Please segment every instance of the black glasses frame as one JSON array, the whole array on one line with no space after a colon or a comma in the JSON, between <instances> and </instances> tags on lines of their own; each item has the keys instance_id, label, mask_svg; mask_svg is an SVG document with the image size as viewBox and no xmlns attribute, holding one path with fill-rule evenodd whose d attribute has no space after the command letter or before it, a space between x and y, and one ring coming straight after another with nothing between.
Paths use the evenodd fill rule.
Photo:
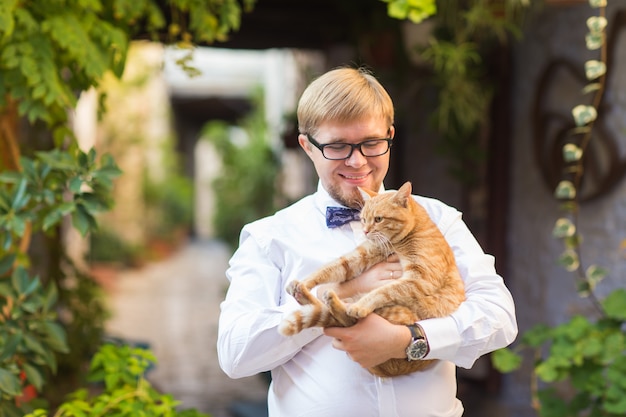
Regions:
<instances>
[{"instance_id":1,"label":"black glasses frame","mask_svg":"<svg viewBox=\"0 0 626 417\"><path fill-rule=\"evenodd\" d=\"M393 143L393 138L387 138L371 139L367 140L354 144L347 143L343 142L337 142L333 143L321 144L314 139L311 135L307 133L306 135L309 142L319 149L324 157L329 160L342 160L349 159L352 155L355 149L358 149L361 154L365 157L376 157L384 155L388 153ZM349 154L345 157L341 158L330 158L326 156L324 152L324 148L328 146L335 146L339 144L342 145L346 145L351 147ZM379 141L386 141L388 145L387 149L382 153L375 155L365 155L362 150L361 146L368 143L373 142L377 142Z\"/></svg>"}]
</instances>

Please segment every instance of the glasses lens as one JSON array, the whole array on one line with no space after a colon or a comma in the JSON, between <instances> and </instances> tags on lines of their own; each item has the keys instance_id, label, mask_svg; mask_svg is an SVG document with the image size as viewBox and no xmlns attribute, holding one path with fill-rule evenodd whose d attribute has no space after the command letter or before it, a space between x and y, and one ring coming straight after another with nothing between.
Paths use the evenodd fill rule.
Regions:
<instances>
[{"instance_id":1,"label":"glasses lens","mask_svg":"<svg viewBox=\"0 0 626 417\"><path fill-rule=\"evenodd\" d=\"M351 151L351 146L347 144L336 143L338 144L333 144L325 145L323 149L323 153L326 158L331 159L343 159L347 158Z\"/></svg>"},{"instance_id":2,"label":"glasses lens","mask_svg":"<svg viewBox=\"0 0 626 417\"><path fill-rule=\"evenodd\" d=\"M379 140L371 140L362 142L360 148L363 155L372 157L377 156L384 154L388 151L389 147L389 142L383 138Z\"/></svg>"}]
</instances>

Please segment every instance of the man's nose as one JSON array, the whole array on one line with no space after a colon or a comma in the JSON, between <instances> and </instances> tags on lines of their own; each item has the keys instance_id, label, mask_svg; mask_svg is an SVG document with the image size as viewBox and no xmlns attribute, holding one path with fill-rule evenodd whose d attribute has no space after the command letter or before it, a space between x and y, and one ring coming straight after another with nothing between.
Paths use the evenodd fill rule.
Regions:
<instances>
[{"instance_id":1,"label":"man's nose","mask_svg":"<svg viewBox=\"0 0 626 417\"><path fill-rule=\"evenodd\" d=\"M355 148L352 153L350 157L346 159L346 165L352 166L355 167L359 167L364 165L368 162L367 161L366 157L361 153L360 148Z\"/></svg>"}]
</instances>

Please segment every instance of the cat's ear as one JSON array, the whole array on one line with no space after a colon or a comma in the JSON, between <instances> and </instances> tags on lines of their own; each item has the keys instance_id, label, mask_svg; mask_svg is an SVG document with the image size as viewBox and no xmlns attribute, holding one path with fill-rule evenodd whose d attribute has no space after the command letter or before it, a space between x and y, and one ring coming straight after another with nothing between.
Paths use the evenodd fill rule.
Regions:
<instances>
[{"instance_id":1,"label":"cat's ear","mask_svg":"<svg viewBox=\"0 0 626 417\"><path fill-rule=\"evenodd\" d=\"M398 191L403 194L410 196L412 192L412 185L410 181L406 181Z\"/></svg>"},{"instance_id":2,"label":"cat's ear","mask_svg":"<svg viewBox=\"0 0 626 417\"><path fill-rule=\"evenodd\" d=\"M365 188L357 187L361 195L364 202L369 200L372 197L376 196L378 194L375 192Z\"/></svg>"},{"instance_id":3,"label":"cat's ear","mask_svg":"<svg viewBox=\"0 0 626 417\"><path fill-rule=\"evenodd\" d=\"M395 197L396 201L402 206L406 208L408 199L412 198L411 194L412 190L412 187L411 182L407 181L400 188L397 192Z\"/></svg>"}]
</instances>

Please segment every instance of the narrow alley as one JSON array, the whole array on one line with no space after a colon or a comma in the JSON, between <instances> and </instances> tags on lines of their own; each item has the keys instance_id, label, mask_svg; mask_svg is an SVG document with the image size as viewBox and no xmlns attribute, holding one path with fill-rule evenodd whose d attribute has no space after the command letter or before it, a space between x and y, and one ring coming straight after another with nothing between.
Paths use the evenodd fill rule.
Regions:
<instances>
[{"instance_id":1,"label":"narrow alley","mask_svg":"<svg viewBox=\"0 0 626 417\"><path fill-rule=\"evenodd\" d=\"M268 383L260 376L234 380L227 377L219 368L216 351L216 344L219 306L228 285L224 274L230 254L226 246L214 241L189 243L167 259L147 265L140 269L120 272L107 294L112 316L107 325L107 335L132 342L147 343L159 361L156 366L148 375L150 382L161 391L172 394L174 398L182 402L181 408L193 408L216 417L236 417L231 411L235 403L240 407L247 404L264 404Z\"/></svg>"}]
</instances>

